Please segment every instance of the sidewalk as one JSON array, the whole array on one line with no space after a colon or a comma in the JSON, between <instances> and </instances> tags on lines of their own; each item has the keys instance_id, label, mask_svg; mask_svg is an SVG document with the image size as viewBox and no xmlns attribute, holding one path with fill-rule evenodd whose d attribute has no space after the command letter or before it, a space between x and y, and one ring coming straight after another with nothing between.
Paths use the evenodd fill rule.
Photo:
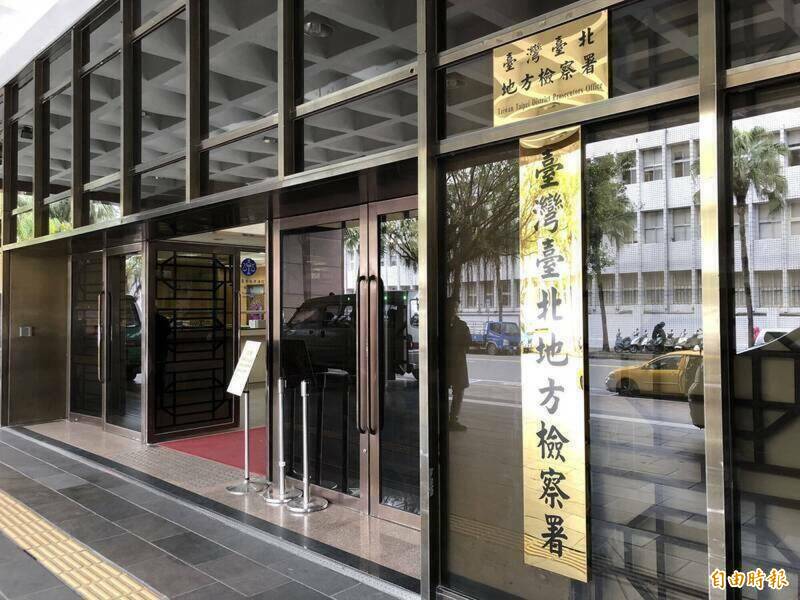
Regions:
<instances>
[{"instance_id":1,"label":"sidewalk","mask_svg":"<svg viewBox=\"0 0 800 600\"><path fill-rule=\"evenodd\" d=\"M188 600L243 598L294 600L334 599L338 600L408 598L410 594L383 586L380 582L346 567L321 559L260 533L255 534L222 518L76 459L5 430L0 430L0 488L68 534L166 597ZM0 594L9 599L41 600L75 597L73 593L34 560L3 538L0 542Z\"/></svg>"}]
</instances>

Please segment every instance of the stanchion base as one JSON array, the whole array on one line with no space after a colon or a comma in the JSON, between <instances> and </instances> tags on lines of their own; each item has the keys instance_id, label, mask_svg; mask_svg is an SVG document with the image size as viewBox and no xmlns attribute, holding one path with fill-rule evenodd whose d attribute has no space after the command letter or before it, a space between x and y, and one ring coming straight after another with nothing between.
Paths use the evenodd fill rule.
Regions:
<instances>
[{"instance_id":1,"label":"stanchion base","mask_svg":"<svg viewBox=\"0 0 800 600\"><path fill-rule=\"evenodd\" d=\"M328 507L328 501L322 497L311 496L307 499L302 497L294 499L286 505L288 510L293 513L300 514L306 514L323 510Z\"/></svg>"},{"instance_id":2,"label":"stanchion base","mask_svg":"<svg viewBox=\"0 0 800 600\"><path fill-rule=\"evenodd\" d=\"M286 487L282 496L277 485L270 485L262 496L268 504L277 505L285 504L302 496L302 492L300 489L292 487L287 488Z\"/></svg>"},{"instance_id":3,"label":"stanchion base","mask_svg":"<svg viewBox=\"0 0 800 600\"><path fill-rule=\"evenodd\" d=\"M244 481L238 484L227 486L226 491L231 494L236 495L244 495L251 493L260 492L264 490L264 485L251 481Z\"/></svg>"}]
</instances>

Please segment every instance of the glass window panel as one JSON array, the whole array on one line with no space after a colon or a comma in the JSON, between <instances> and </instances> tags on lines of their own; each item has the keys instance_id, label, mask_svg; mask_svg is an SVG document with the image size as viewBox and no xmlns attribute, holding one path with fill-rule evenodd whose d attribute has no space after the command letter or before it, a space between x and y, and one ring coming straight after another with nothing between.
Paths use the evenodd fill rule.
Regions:
<instances>
[{"instance_id":1,"label":"glass window panel","mask_svg":"<svg viewBox=\"0 0 800 600\"><path fill-rule=\"evenodd\" d=\"M34 104L34 95L33 72L31 67L29 66L19 75L14 89L16 89L16 102L14 114L26 110L32 109Z\"/></svg>"},{"instance_id":2,"label":"glass window panel","mask_svg":"<svg viewBox=\"0 0 800 600\"><path fill-rule=\"evenodd\" d=\"M540 2L532 2L528 0L506 0L502 2L487 3L470 0L442 0L446 24L444 32L444 39L440 41L440 47L449 48L463 44L554 10L567 6L571 2L564 0L547 0Z\"/></svg>"},{"instance_id":3,"label":"glass window panel","mask_svg":"<svg viewBox=\"0 0 800 600\"><path fill-rule=\"evenodd\" d=\"M136 177L136 184L137 190L135 196L137 200L134 210L137 212L151 209L167 205L186 201L185 178L185 161L181 161L146 173Z\"/></svg>"},{"instance_id":4,"label":"glass window panel","mask_svg":"<svg viewBox=\"0 0 800 600\"><path fill-rule=\"evenodd\" d=\"M254 0L231 2L227 0L209 0L209 57L210 69L208 81L209 111L209 135L231 131L277 111L277 0L261 1Z\"/></svg>"},{"instance_id":5,"label":"glass window panel","mask_svg":"<svg viewBox=\"0 0 800 600\"><path fill-rule=\"evenodd\" d=\"M658 243L663 241L663 211L659 210L654 210L652 211L646 211L642 213L644 232L644 243Z\"/></svg>"},{"instance_id":6,"label":"glass window panel","mask_svg":"<svg viewBox=\"0 0 800 600\"><path fill-rule=\"evenodd\" d=\"M783 236L791 235L790 228L774 227L775 213L770 214L770 203L776 208L779 222L783 212L798 214L791 200L800 196L798 182L785 162L788 147L775 143L775 133L800 127L800 85L794 83L753 89L746 93L729 95L729 134L731 145L725 156L743 167L739 169L727 169L732 197L726 206L731 224L739 223L727 252L728 281L734 280L733 289L724 290L735 298L735 307L721 318L733 326L724 355L728 356L733 389L722 396L730 400L733 490L735 539L739 546L731 549L731 555L741 559L730 566L740 570L784 568L792 591L800 584L800 562L796 540L800 539L800 509L796 492L800 478L800 457L796 451L800 438L800 425L796 411L799 394L796 363L800 358L800 300L797 271L800 260L799 246ZM781 38L798 39L776 25L784 22L758 2L751 4L746 14L752 14L748 37L766 30L767 25L775 26L774 48L780 47ZM787 22L795 7L771 4L775 11L787 9ZM788 594L786 590L769 593L777 597ZM754 47L761 48L759 40L753 40ZM788 212L780 207L789 201ZM755 15L761 16L764 29ZM746 597L761 595L754 591ZM743 37L738 44L749 43ZM762 238L762 227L768 230Z\"/></svg>"},{"instance_id":7,"label":"glass window panel","mask_svg":"<svg viewBox=\"0 0 800 600\"><path fill-rule=\"evenodd\" d=\"M28 113L16 123L15 128L17 143L16 185L17 197L13 207L24 208L33 206L32 186L34 167L33 118L33 113Z\"/></svg>"},{"instance_id":8,"label":"glass window panel","mask_svg":"<svg viewBox=\"0 0 800 600\"><path fill-rule=\"evenodd\" d=\"M89 224L101 223L121 217L120 200L120 193L119 182L115 182L107 186L83 194L88 203L89 215Z\"/></svg>"},{"instance_id":9,"label":"glass window panel","mask_svg":"<svg viewBox=\"0 0 800 600\"><path fill-rule=\"evenodd\" d=\"M670 209L670 213L672 228L672 241L687 241L691 239L691 209L688 207Z\"/></svg>"},{"instance_id":10,"label":"glass window panel","mask_svg":"<svg viewBox=\"0 0 800 600\"><path fill-rule=\"evenodd\" d=\"M114 47L119 47L121 38L121 15L118 3L114 3L91 22L85 31L85 47L83 59L85 65L94 61Z\"/></svg>"},{"instance_id":11,"label":"glass window panel","mask_svg":"<svg viewBox=\"0 0 800 600\"><path fill-rule=\"evenodd\" d=\"M45 62L45 76L46 78L45 89L51 89L63 83L71 77L72 71L72 63L71 40L69 34L54 45L49 57Z\"/></svg>"},{"instance_id":12,"label":"glass window panel","mask_svg":"<svg viewBox=\"0 0 800 600\"><path fill-rule=\"evenodd\" d=\"M417 95L416 81L365 97L343 106L312 115L302 121L303 146L303 164L305 170L392 149L417 142Z\"/></svg>"},{"instance_id":13,"label":"glass window panel","mask_svg":"<svg viewBox=\"0 0 800 600\"><path fill-rule=\"evenodd\" d=\"M698 3L693 0L646 0L615 8L610 11L611 90L613 97L694 76L698 73L698 46L697 39Z\"/></svg>"},{"instance_id":14,"label":"glass window panel","mask_svg":"<svg viewBox=\"0 0 800 600\"><path fill-rule=\"evenodd\" d=\"M174 0L139 0L135 3L138 5L135 11L135 25L137 26L144 24L150 19L154 17L160 12L164 10L174 2Z\"/></svg>"},{"instance_id":15,"label":"glass window panel","mask_svg":"<svg viewBox=\"0 0 800 600\"><path fill-rule=\"evenodd\" d=\"M141 113L140 117L141 143L137 162L148 162L170 153L185 149L186 92L185 43L186 24L182 18L175 17L144 37L137 45L141 63L140 98Z\"/></svg>"},{"instance_id":16,"label":"glass window panel","mask_svg":"<svg viewBox=\"0 0 800 600\"><path fill-rule=\"evenodd\" d=\"M15 224L14 230L16 233L16 241L19 242L31 240L34 236L34 225L33 210L29 210L11 217Z\"/></svg>"},{"instance_id":17,"label":"glass window panel","mask_svg":"<svg viewBox=\"0 0 800 600\"><path fill-rule=\"evenodd\" d=\"M302 82L298 91L301 99L311 100L377 76L393 69L415 61L417 57L416 38L416 3L412 0L350 0L346 2L332 2L328 0L305 0L298 3L298 39L303 62Z\"/></svg>"},{"instance_id":18,"label":"glass window panel","mask_svg":"<svg viewBox=\"0 0 800 600\"><path fill-rule=\"evenodd\" d=\"M92 72L84 81L88 88L88 126L86 130L89 159L85 181L92 181L110 174L119 172L121 156L120 152L121 134L121 58L117 56Z\"/></svg>"},{"instance_id":19,"label":"glass window panel","mask_svg":"<svg viewBox=\"0 0 800 600\"><path fill-rule=\"evenodd\" d=\"M71 188L72 166L72 128L71 124L72 96L70 88L64 92L57 95L45 104L45 113L49 122L48 160L49 166L49 180L48 187L45 191L45 196L59 193Z\"/></svg>"},{"instance_id":20,"label":"glass window panel","mask_svg":"<svg viewBox=\"0 0 800 600\"><path fill-rule=\"evenodd\" d=\"M439 71L438 76L439 96L444 99L440 121L440 137L444 138L461 133L463 133L493 126L492 53L486 53L468 61L451 66Z\"/></svg>"},{"instance_id":21,"label":"glass window panel","mask_svg":"<svg viewBox=\"0 0 800 600\"><path fill-rule=\"evenodd\" d=\"M613 306L616 276L629 309L588 312L590 464L591 581L585 585L523 564L523 403L533 400L522 379L520 351L511 350L506 357L491 357L470 350L464 335L496 330L501 323L518 325L520 301L518 147L514 144L452 157L443 164L443 288L445 292L441 336L447 435L444 454L446 481L444 580L447 586L473 598L608 598L706 597L708 585L704 429L694 421L686 400L702 356L692 349L653 358L652 353L611 358L600 350L609 346L609 331L630 337L637 328L662 344L685 328L690 336L702 326L700 307L673 313L664 307L667 272L662 253L647 253L635 261L623 244L605 248L602 262L587 265L593 279L610 292L603 299ZM633 227L641 201L662 218L668 204L691 202L692 190L648 188L639 195L621 181L626 162L618 160L619 152L663 138L688 140L697 133L697 112L689 107L676 113L654 114L586 127L584 181L588 215L594 202L614 205L607 222L588 234L585 242L601 249L610 237L623 238L622 229ZM484 290L493 270L483 268L499 254L505 257L514 301L501 313L472 308L477 283ZM478 502L463 491L482 486L499 492ZM699 270L702 257L690 248L677 259ZM691 303L692 277L676 277L684 298ZM636 301L640 286L648 309Z\"/></svg>"},{"instance_id":22,"label":"glass window panel","mask_svg":"<svg viewBox=\"0 0 800 600\"><path fill-rule=\"evenodd\" d=\"M47 218L47 233L51 234L70 230L72 229L71 218L71 203L70 199L64 199L45 206Z\"/></svg>"},{"instance_id":23,"label":"glass window panel","mask_svg":"<svg viewBox=\"0 0 800 600\"><path fill-rule=\"evenodd\" d=\"M273 129L208 151L208 174L209 179L206 194L214 193L249 185L277 176L277 130Z\"/></svg>"},{"instance_id":24,"label":"glass window panel","mask_svg":"<svg viewBox=\"0 0 800 600\"><path fill-rule=\"evenodd\" d=\"M800 50L800 33L796 11L796 3L790 0L726 0L726 5L728 18L727 47L729 66L733 67L791 53Z\"/></svg>"}]
</instances>

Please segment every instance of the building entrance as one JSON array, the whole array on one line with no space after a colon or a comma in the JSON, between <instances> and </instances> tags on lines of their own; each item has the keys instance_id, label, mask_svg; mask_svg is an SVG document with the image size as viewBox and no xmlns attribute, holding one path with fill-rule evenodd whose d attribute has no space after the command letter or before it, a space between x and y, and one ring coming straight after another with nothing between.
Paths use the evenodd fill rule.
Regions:
<instances>
[{"instance_id":1,"label":"building entrance","mask_svg":"<svg viewBox=\"0 0 800 600\"><path fill-rule=\"evenodd\" d=\"M372 515L418 528L419 524L419 437L417 231L417 200L412 197L306 216L281 219L274 223L273 254L276 276L274 305L280 307L273 319L275 374L286 382L284 410L286 454L289 474L302 479L302 432L300 384L305 379L309 392L310 478L318 493Z\"/></svg>"},{"instance_id":2,"label":"building entrance","mask_svg":"<svg viewBox=\"0 0 800 600\"><path fill-rule=\"evenodd\" d=\"M130 437L141 439L143 429L143 391L146 385L143 365L145 330L143 255L141 244L135 244L112 249L76 255L71 258L70 349L70 376L69 413L71 419L97 421L106 429Z\"/></svg>"}]
</instances>

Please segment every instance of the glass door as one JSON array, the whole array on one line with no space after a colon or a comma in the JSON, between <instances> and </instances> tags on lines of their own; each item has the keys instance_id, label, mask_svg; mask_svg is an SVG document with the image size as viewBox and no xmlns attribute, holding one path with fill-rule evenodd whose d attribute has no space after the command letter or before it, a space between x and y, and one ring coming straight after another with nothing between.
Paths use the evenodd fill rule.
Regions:
<instances>
[{"instance_id":1,"label":"glass door","mask_svg":"<svg viewBox=\"0 0 800 600\"><path fill-rule=\"evenodd\" d=\"M141 440L143 419L142 400L144 385L143 353L144 323L144 285L142 253L140 244L73 256L71 262L70 353L70 381L69 414L71 420L94 421L110 431Z\"/></svg>"},{"instance_id":2,"label":"glass door","mask_svg":"<svg viewBox=\"0 0 800 600\"><path fill-rule=\"evenodd\" d=\"M387 519L419 527L418 309L417 286L416 197L308 216L283 219L276 223L274 261L278 279L275 302L281 308L275 316L277 370L286 383L284 410L286 460L290 477L302 480L301 380L309 383L309 477L316 490L332 500Z\"/></svg>"}]
</instances>

